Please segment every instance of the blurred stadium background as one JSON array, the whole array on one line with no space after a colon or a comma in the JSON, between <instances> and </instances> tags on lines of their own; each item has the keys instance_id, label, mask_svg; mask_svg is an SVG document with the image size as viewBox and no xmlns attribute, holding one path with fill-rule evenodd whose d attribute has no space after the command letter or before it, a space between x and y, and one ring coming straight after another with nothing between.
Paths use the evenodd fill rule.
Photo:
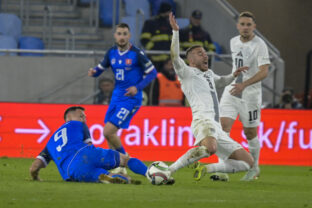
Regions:
<instances>
[{"instance_id":1,"label":"blurred stadium background","mask_svg":"<svg viewBox=\"0 0 312 208\"><path fill-rule=\"evenodd\" d=\"M93 80L87 76L87 70L97 64L103 58L104 52L114 44L113 35L114 25L122 21L130 25L132 33L132 42L140 47L139 37L143 22L155 14L161 2L165 1L173 4L176 15L180 24L186 24L193 10L200 9L203 13L202 26L221 47L217 54L210 53L213 70L219 74L228 74L231 70L231 56L229 52L229 39L236 35L236 19L239 12L247 10L255 13L257 24L257 34L264 38L269 47L271 62L270 73L263 83L263 108L273 106L279 101L282 90L290 86L301 99L306 95L306 107L312 107L311 99L312 75L309 71L311 66L312 48L312 0L306 0L127 0L0 0L0 188L0 207L76 207L95 206L115 207L119 206L132 207L206 207L210 205L217 207L311 207L312 141L312 110L291 110L269 109L263 110L261 125L259 127L259 137L262 146L261 159L261 178L251 183L239 183L242 173L232 175L230 183L211 182L208 177L196 184L192 178L193 170L185 168L175 174L176 183L173 187L152 186L145 180L142 186L107 185L80 183L82 184L62 182L55 166L51 165L42 172L43 183L29 182L28 169L33 159L40 151L53 131L62 123L62 114L69 105L82 104L86 109L90 131L94 144L107 147L103 134L103 121L107 106L99 105L88 105L94 103L94 97L98 92L99 78ZM189 108L178 108L146 106L142 108L135 117L128 130L120 132L127 151L133 156L141 158L145 161L161 160L166 161L174 161L192 145L193 138L190 131L191 112ZM246 144L242 134L242 127L237 121L231 133L242 145ZM100 77L113 76L109 70ZM212 157L208 159L215 162L217 157ZM147 50L148 55L156 52Z\"/></svg>"},{"instance_id":2,"label":"blurred stadium background","mask_svg":"<svg viewBox=\"0 0 312 208\"><path fill-rule=\"evenodd\" d=\"M143 22L157 12L157 8L163 0L149 1L145 0L32 0L1 0L0 29L1 68L0 87L0 101L52 103L93 103L93 96L97 89L97 80L90 79L84 75L86 70L97 63L104 56L106 50L114 44L113 37L113 25L122 21L126 22L130 25L132 32L132 42L140 46L139 37ZM291 0L262 1L234 0L191 0L164 0L173 4L176 15L181 23L187 21L193 9L200 9L203 13L202 25L223 50L217 54L210 54L213 60L212 67L218 74L226 74L230 72L229 39L237 34L235 23L238 13L244 10L249 10L255 14L257 21L258 34L265 39L269 47L272 64L269 77L263 83L263 106L273 106L278 102L280 94L284 87L292 87L296 93L302 97L305 91L307 96L310 87L311 73L307 77L307 54L312 49L311 34L312 12L311 14L312 1L304 1L298 2ZM102 76L110 76L109 71ZM43 50L38 52L30 50ZM149 54L154 53L147 50Z\"/></svg>"}]
</instances>

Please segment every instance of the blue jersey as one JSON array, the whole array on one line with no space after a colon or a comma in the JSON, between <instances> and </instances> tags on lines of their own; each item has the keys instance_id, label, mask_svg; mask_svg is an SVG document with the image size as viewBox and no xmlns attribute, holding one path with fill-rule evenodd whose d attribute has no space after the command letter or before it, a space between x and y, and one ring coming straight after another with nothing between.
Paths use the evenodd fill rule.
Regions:
<instances>
[{"instance_id":1,"label":"blue jersey","mask_svg":"<svg viewBox=\"0 0 312 208\"><path fill-rule=\"evenodd\" d=\"M90 136L89 130L85 123L78 121L69 121L61 126L51 137L48 142L44 150L40 154L37 158L41 159L46 165L52 160L54 161L61 175L64 180L68 180L70 178L68 174L68 167L76 153L87 146L89 145L85 143L91 141Z\"/></svg>"},{"instance_id":2,"label":"blue jersey","mask_svg":"<svg viewBox=\"0 0 312 208\"><path fill-rule=\"evenodd\" d=\"M113 72L115 76L115 88L113 92L112 98L111 102L117 101L121 101L135 98L136 99L142 100L142 89L138 85L143 79L144 73L148 74L153 71L156 71L151 61L147 57L144 52L132 45L127 51L119 51L117 45L108 50L104 58L98 66L99 69L103 70L106 68L111 67ZM134 97L124 96L127 88L132 86L137 86L138 92Z\"/></svg>"}]
</instances>

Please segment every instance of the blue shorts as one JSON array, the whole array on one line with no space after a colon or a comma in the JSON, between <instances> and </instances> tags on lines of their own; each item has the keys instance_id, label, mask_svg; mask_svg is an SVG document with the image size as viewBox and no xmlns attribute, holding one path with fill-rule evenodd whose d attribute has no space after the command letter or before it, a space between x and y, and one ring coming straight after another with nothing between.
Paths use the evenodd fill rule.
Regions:
<instances>
[{"instance_id":1,"label":"blue shorts","mask_svg":"<svg viewBox=\"0 0 312 208\"><path fill-rule=\"evenodd\" d=\"M130 99L125 102L111 102L105 116L104 124L105 123L109 122L113 124L118 128L122 128L125 129L129 127L130 122L132 118L138 110L140 108L141 102L137 102L139 101L132 99L133 100Z\"/></svg>"},{"instance_id":2,"label":"blue shorts","mask_svg":"<svg viewBox=\"0 0 312 208\"><path fill-rule=\"evenodd\" d=\"M73 160L69 167L68 174L71 178L71 180L75 181L84 182L99 182L99 176L102 174L109 174L108 170L113 169L119 167L120 161L120 153L114 150L99 148L97 148L92 145L88 146L79 152Z\"/></svg>"}]
</instances>

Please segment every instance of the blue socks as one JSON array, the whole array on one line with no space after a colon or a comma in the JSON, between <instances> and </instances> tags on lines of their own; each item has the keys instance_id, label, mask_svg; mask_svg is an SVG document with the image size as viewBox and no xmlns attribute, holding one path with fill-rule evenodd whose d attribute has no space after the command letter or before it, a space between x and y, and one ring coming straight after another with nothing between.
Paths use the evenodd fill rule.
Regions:
<instances>
[{"instance_id":1,"label":"blue socks","mask_svg":"<svg viewBox=\"0 0 312 208\"><path fill-rule=\"evenodd\" d=\"M123 146L118 147L120 148L116 148L116 152L117 151L123 154L126 154L125 149L124 150Z\"/></svg>"},{"instance_id":2,"label":"blue socks","mask_svg":"<svg viewBox=\"0 0 312 208\"><path fill-rule=\"evenodd\" d=\"M130 158L128 161L127 165L131 171L137 174L139 174L145 176L146 173L148 168L147 167L143 162L138 159L134 158Z\"/></svg>"}]
</instances>

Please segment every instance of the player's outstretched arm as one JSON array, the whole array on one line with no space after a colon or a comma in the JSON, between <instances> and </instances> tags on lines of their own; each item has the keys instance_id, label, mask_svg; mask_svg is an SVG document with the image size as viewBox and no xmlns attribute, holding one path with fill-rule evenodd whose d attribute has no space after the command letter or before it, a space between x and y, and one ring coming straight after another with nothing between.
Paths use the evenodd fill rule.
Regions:
<instances>
[{"instance_id":1,"label":"player's outstretched arm","mask_svg":"<svg viewBox=\"0 0 312 208\"><path fill-rule=\"evenodd\" d=\"M241 73L244 72L250 68L246 66L244 66L239 68L233 73L228 75L222 76L214 76L214 80L215 82L216 88L222 88L230 84L235 78L236 77Z\"/></svg>"},{"instance_id":2,"label":"player's outstretched arm","mask_svg":"<svg viewBox=\"0 0 312 208\"><path fill-rule=\"evenodd\" d=\"M175 70L179 77L183 77L183 68L187 67L186 66L185 62L180 58L180 54L179 37L179 27L175 19L175 18L171 12L169 15L169 21L173 31L173 34L172 39L170 53L171 51L171 57L173 64Z\"/></svg>"},{"instance_id":3,"label":"player's outstretched arm","mask_svg":"<svg viewBox=\"0 0 312 208\"><path fill-rule=\"evenodd\" d=\"M105 69L104 67L99 64L99 65L93 68L89 68L88 72L88 76L93 77L98 77Z\"/></svg>"},{"instance_id":4,"label":"player's outstretched arm","mask_svg":"<svg viewBox=\"0 0 312 208\"><path fill-rule=\"evenodd\" d=\"M37 181L41 181L39 175L39 173L40 169L45 167L45 165L43 161L37 158L36 158L34 162L32 164L29 170L30 172L30 174L32 179Z\"/></svg>"},{"instance_id":5,"label":"player's outstretched arm","mask_svg":"<svg viewBox=\"0 0 312 208\"><path fill-rule=\"evenodd\" d=\"M172 12L169 14L169 21L172 29L176 31L179 31L179 27L174 16Z\"/></svg>"},{"instance_id":6,"label":"player's outstretched arm","mask_svg":"<svg viewBox=\"0 0 312 208\"><path fill-rule=\"evenodd\" d=\"M178 67L179 49L180 51L179 44L179 27L172 12L169 15L169 20L171 27L173 31L173 33L171 45L171 57L173 61L174 62L172 63Z\"/></svg>"}]
</instances>

